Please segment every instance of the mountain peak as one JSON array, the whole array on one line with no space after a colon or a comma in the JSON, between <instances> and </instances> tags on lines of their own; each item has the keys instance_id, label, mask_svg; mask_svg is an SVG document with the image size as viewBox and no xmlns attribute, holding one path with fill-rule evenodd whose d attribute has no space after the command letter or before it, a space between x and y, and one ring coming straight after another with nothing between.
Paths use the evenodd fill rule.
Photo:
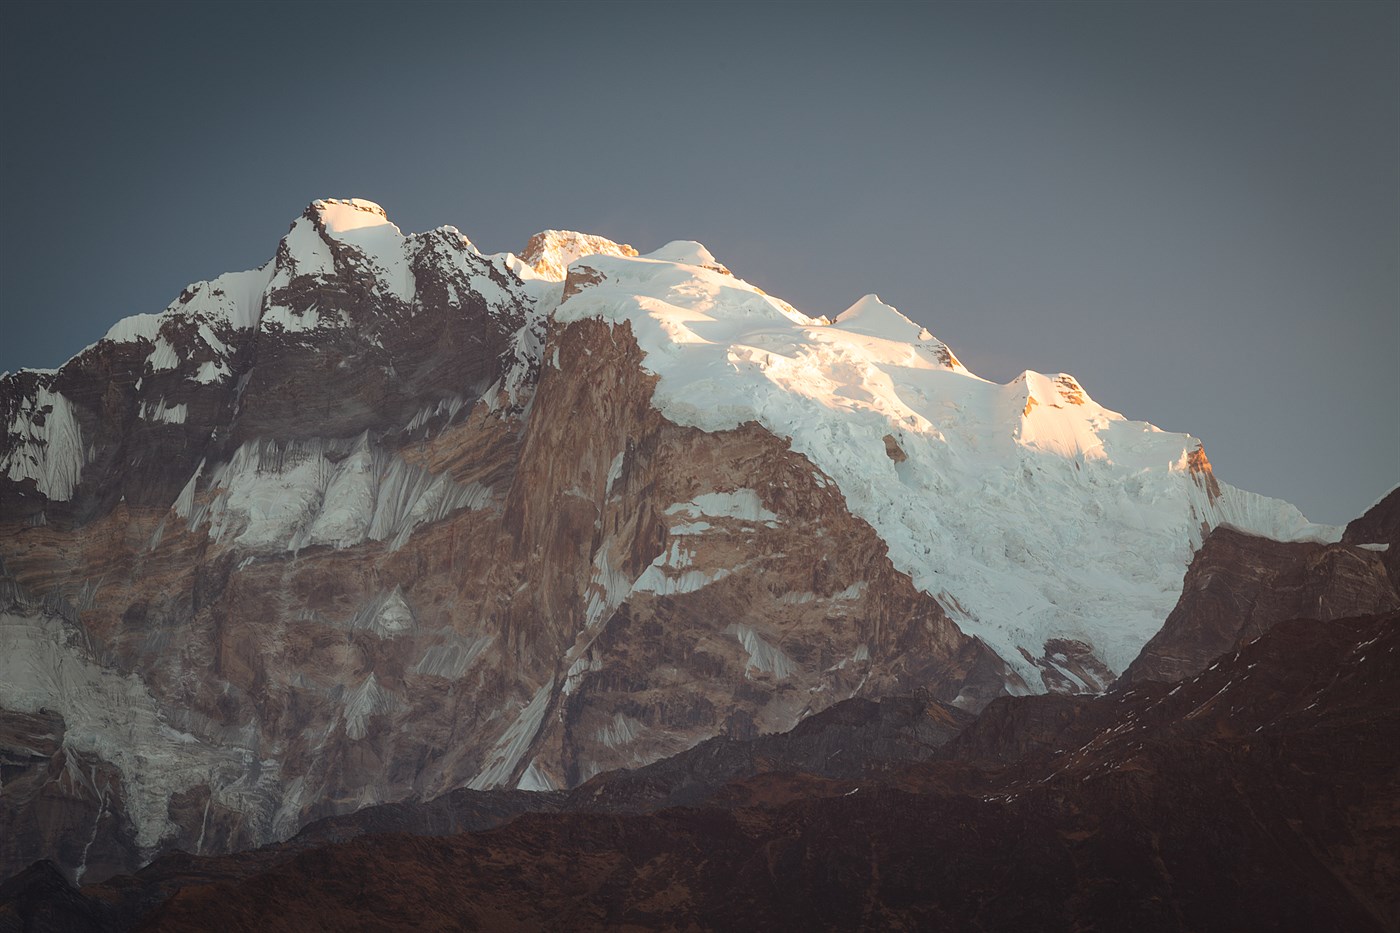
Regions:
<instances>
[{"instance_id":1,"label":"mountain peak","mask_svg":"<svg viewBox=\"0 0 1400 933\"><path fill-rule=\"evenodd\" d=\"M336 235L359 229L386 226L393 227L384 209L377 203L359 198L337 199L316 199L307 208L306 215L319 219L328 234Z\"/></svg>"},{"instance_id":2,"label":"mountain peak","mask_svg":"<svg viewBox=\"0 0 1400 933\"><path fill-rule=\"evenodd\" d=\"M1082 406L1091 403L1095 404L1075 377L1066 373L1055 373L1047 374L1026 370L1012 381L1012 385L1024 383L1026 388L1027 404L1026 413L1032 409L1032 401L1039 404L1048 404L1058 408L1065 404Z\"/></svg>"},{"instance_id":3,"label":"mountain peak","mask_svg":"<svg viewBox=\"0 0 1400 933\"><path fill-rule=\"evenodd\" d=\"M332 276L337 274L337 255L341 255L345 246L351 247L390 291L406 301L412 295L412 282L404 250L405 237L397 226L390 222L384 209L374 202L359 198L333 199L313 200L293 224L280 245L272 285L276 287L288 287L297 276L311 275Z\"/></svg>"},{"instance_id":4,"label":"mountain peak","mask_svg":"<svg viewBox=\"0 0 1400 933\"><path fill-rule=\"evenodd\" d=\"M904 315L892 306L885 303L875 293L869 293L859 299L837 317L832 326L855 333L908 343L933 340L933 334Z\"/></svg>"},{"instance_id":5,"label":"mountain peak","mask_svg":"<svg viewBox=\"0 0 1400 933\"><path fill-rule=\"evenodd\" d=\"M733 275L704 245L692 240L674 240L654 251L645 255L644 258L700 267L728 275Z\"/></svg>"},{"instance_id":6,"label":"mountain peak","mask_svg":"<svg viewBox=\"0 0 1400 933\"><path fill-rule=\"evenodd\" d=\"M602 255L622 257L637 257L638 251L628 244L620 244L601 236L574 231L550 229L534 234L518 257L541 277L555 281L564 281L568 266L581 257L591 255Z\"/></svg>"}]
</instances>

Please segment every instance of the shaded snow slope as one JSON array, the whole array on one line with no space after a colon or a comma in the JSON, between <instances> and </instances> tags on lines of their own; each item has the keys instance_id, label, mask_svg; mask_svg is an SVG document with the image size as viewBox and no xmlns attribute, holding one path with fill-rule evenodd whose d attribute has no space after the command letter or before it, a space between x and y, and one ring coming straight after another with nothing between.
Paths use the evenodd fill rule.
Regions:
<instances>
[{"instance_id":1,"label":"shaded snow slope","mask_svg":"<svg viewBox=\"0 0 1400 933\"><path fill-rule=\"evenodd\" d=\"M581 285L553 314L561 322L593 318L629 324L659 381L653 401L669 419L713 432L755 420L790 442L838 484L851 509L881 533L895 565L941 602L964 630L984 640L1033 685L1041 683L1037 663L1051 638L1083 640L1116 672L1123 670L1170 611L1179 594L1183 572L1205 529L1224 521L1270 537L1335 539L1339 529L1312 525L1292 506L1216 483L1197 439L1129 419L1096 403L1073 377L1028 372L1003 386L972 375L931 334L870 294L828 325L732 276L698 244L672 244L646 257L593 256L575 265Z\"/></svg>"}]
</instances>

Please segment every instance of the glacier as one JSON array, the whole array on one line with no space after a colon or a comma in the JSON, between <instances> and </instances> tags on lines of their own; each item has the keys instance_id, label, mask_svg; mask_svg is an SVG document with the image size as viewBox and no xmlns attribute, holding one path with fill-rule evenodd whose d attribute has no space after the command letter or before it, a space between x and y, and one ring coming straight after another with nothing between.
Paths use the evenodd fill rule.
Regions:
<instances>
[{"instance_id":1,"label":"glacier","mask_svg":"<svg viewBox=\"0 0 1400 933\"><path fill-rule=\"evenodd\" d=\"M1070 638L1087 643L1116 674L1126 667L1176 603L1185 567L1208 529L1226 523L1278 539L1338 540L1342 529L1309 523L1294 506L1216 482L1197 439L1133 420L1099 405L1069 374L1026 373L1003 385L969 372L945 344L875 295L866 295L833 321L812 317L734 276L700 245L681 240L646 256L596 255L576 260L570 271L586 284L549 311L558 323L595 318L628 328L645 353L644 366L659 377L653 403L671 421L713 432L755 421L784 438L837 485L852 512L870 523L885 541L893 564L938 601L964 631L985 641L1031 686L1039 684L1037 658L1050 638ZM888 452L887 435L906 456L899 462Z\"/></svg>"}]
</instances>

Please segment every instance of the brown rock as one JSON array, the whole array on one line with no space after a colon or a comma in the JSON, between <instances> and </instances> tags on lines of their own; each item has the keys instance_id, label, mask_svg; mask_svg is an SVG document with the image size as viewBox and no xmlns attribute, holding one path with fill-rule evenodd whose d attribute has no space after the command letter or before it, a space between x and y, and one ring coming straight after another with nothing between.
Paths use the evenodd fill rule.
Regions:
<instances>
[{"instance_id":1,"label":"brown rock","mask_svg":"<svg viewBox=\"0 0 1400 933\"><path fill-rule=\"evenodd\" d=\"M1152 680L1171 682L1200 673L1211 660L1240 643L1257 637L1279 622L1301 618L1327 620L1391 610L1400 605L1400 599L1379 553L1348 544L1280 542L1221 527L1210 534L1188 568L1180 600L1163 625L1121 677L1120 685Z\"/></svg>"}]
</instances>

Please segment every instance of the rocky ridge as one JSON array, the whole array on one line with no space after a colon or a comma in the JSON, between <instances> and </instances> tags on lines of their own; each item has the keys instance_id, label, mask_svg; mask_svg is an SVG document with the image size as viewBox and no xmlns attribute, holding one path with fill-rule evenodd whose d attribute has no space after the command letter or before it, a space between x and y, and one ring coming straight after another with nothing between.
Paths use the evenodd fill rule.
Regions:
<instances>
[{"instance_id":1,"label":"rocky ridge","mask_svg":"<svg viewBox=\"0 0 1400 933\"><path fill-rule=\"evenodd\" d=\"M1400 608L1400 591L1396 585L1394 553L1400 546L1400 493L1398 489L1348 526L1340 543L1280 542L1223 526L1211 532L1187 569L1181 598L1163 625L1117 682L1122 685L1148 680L1170 682L1199 674L1213 658L1242 642L1257 637L1279 622L1302 618L1330 620L1391 611Z\"/></svg>"}]
</instances>

